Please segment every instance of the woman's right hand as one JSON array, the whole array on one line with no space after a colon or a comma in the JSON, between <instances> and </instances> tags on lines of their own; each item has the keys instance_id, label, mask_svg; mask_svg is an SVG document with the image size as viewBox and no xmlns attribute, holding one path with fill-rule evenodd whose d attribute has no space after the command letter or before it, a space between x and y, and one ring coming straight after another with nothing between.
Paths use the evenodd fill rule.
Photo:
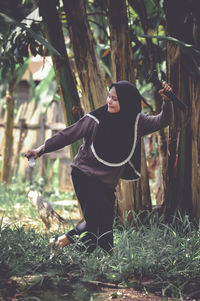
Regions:
<instances>
[{"instance_id":1,"label":"woman's right hand","mask_svg":"<svg viewBox=\"0 0 200 301\"><path fill-rule=\"evenodd\" d=\"M32 158L36 159L38 158L38 154L36 150L28 150L25 155L25 158L26 156L29 160L30 157L34 157Z\"/></svg>"}]
</instances>

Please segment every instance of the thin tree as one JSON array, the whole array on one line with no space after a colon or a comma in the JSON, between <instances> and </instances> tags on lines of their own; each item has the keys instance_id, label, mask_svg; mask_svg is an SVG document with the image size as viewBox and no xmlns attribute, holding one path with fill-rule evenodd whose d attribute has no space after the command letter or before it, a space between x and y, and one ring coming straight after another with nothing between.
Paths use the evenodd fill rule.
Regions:
<instances>
[{"instance_id":1,"label":"thin tree","mask_svg":"<svg viewBox=\"0 0 200 301\"><path fill-rule=\"evenodd\" d=\"M134 64L130 38L130 34L128 26L127 10L126 1L122 0L114 1L116 0L107 0L108 10L108 14L110 33L111 52L113 71L113 76L115 81L122 80L127 80L135 84ZM150 191L148 181L146 164L142 164L141 168L142 172L142 176L141 180L135 181L131 183L127 183L124 181L120 181L121 195L123 201L121 210L122 209L123 213L134 210L137 212L148 208L151 209L151 204ZM142 143L142 157L145 157L143 142ZM145 162L144 158L142 158L142 162Z\"/></svg>"},{"instance_id":2,"label":"thin tree","mask_svg":"<svg viewBox=\"0 0 200 301\"><path fill-rule=\"evenodd\" d=\"M13 138L14 118L14 99L13 94L15 87L16 82L16 78L12 78L14 79L9 83L9 85L6 97L5 96L6 102L6 116L5 131L4 138L3 153L3 157L1 175L1 181L8 183L11 181L12 162L13 142Z\"/></svg>"},{"instance_id":3,"label":"thin tree","mask_svg":"<svg viewBox=\"0 0 200 301\"><path fill-rule=\"evenodd\" d=\"M200 218L200 204L199 200L200 190L200 169L199 165L200 143L199 135L200 121L200 100L199 67L200 63L199 56L194 55L198 52L194 51L191 57L188 52L183 52L183 49L175 43L169 42L167 48L167 56L168 76L175 92L181 99L184 103L188 105L189 111L187 116L174 106L174 122L170 129L169 158L169 178L168 193L164 205L164 211L168 221L173 213L179 210L183 213L187 213L191 217ZM200 37L199 33L200 27L200 17L198 13L198 1L185 1L177 0L172 2L169 0L165 0L164 4L166 14L167 30L168 35L172 36L188 44L193 45L194 49L200 49ZM176 15L177 8L179 12Z\"/></svg>"},{"instance_id":4,"label":"thin tree","mask_svg":"<svg viewBox=\"0 0 200 301\"><path fill-rule=\"evenodd\" d=\"M157 200L157 204L161 204L165 198L167 188L166 184L168 177L168 172L167 168L168 164L168 146L167 142L168 136L165 129L158 130L158 139L159 161L160 166L158 174L159 180L159 187L157 195L156 194ZM152 14L149 13L153 11L152 10L157 8L157 4L155 0L147 4L147 2L143 0L128 0L130 5L138 15L143 32L146 36L151 29L152 31L153 25ZM150 74L155 70L157 70L157 65L160 59L160 52L158 52L158 46L157 48L151 39L147 38L146 41L144 54L146 58L149 71ZM161 111L162 103L162 99L160 95L154 89L155 113L157 114ZM157 18L160 18L160 23L162 20L162 16L159 15L159 11L158 9ZM140 43L138 40L135 42ZM133 37L136 39L136 36Z\"/></svg>"}]
</instances>

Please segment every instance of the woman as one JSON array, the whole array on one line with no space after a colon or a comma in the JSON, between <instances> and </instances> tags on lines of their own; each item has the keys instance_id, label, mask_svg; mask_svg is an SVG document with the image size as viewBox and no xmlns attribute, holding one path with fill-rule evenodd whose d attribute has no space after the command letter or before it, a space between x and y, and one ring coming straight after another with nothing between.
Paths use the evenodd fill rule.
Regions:
<instances>
[{"instance_id":1,"label":"woman","mask_svg":"<svg viewBox=\"0 0 200 301\"><path fill-rule=\"evenodd\" d=\"M81 240L89 252L93 251L98 245L108 252L112 252L113 244L113 231L112 231L114 215L115 188L120 178L128 180L137 180L140 176L140 138L143 136L165 127L169 124L171 113L171 105L164 93L171 91L171 87L165 82L163 82L163 88L158 92L167 101L164 101L161 113L155 116L151 116L141 113L141 97L136 87L128 81L120 81L111 85L107 98L107 104L81 118L79 121L48 139L45 144L34 150L29 150L26 155L27 158L34 157L35 159L46 153L57 150L78 140L84 137L84 142L80 148L78 153L72 162L72 172L71 172L74 188L78 199L80 203L85 220L75 228L67 233L59 237L56 244L62 248L74 242L74 237L81 234Z\"/></svg>"}]
</instances>

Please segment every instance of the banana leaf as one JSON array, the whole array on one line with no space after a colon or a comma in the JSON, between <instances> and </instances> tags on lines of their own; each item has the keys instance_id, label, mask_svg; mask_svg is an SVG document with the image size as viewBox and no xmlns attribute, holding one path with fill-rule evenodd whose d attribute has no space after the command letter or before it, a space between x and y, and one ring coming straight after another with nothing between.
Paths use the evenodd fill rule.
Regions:
<instances>
[{"instance_id":1,"label":"banana leaf","mask_svg":"<svg viewBox=\"0 0 200 301\"><path fill-rule=\"evenodd\" d=\"M4 22L14 26L17 27L19 27L28 32L32 37L43 45L49 50L53 52L55 55L60 56L62 55L54 48L54 47L41 37L42 36L36 33L31 29L27 27L24 23L18 22L11 18L5 14L0 12L0 18L4 20ZM1 28L0 30L1 32Z\"/></svg>"}]
</instances>

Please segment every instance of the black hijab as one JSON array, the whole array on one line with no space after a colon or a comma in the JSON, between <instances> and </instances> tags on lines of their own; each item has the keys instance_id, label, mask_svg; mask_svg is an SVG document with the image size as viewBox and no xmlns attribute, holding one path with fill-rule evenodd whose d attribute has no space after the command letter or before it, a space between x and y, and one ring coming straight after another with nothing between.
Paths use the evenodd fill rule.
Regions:
<instances>
[{"instance_id":1,"label":"black hijab","mask_svg":"<svg viewBox=\"0 0 200 301\"><path fill-rule=\"evenodd\" d=\"M132 165L131 161L135 152L137 139L137 123L139 115L141 111L141 97L139 92L135 86L131 83L127 81L120 81L112 84L109 88L115 87L120 106L120 111L117 113L109 113L107 104L94 111L89 114L96 118L99 123L96 130L93 141L92 148L93 153L97 159L99 161L108 166L115 167L124 165L128 162ZM138 167L137 170L141 168Z\"/></svg>"}]
</instances>

